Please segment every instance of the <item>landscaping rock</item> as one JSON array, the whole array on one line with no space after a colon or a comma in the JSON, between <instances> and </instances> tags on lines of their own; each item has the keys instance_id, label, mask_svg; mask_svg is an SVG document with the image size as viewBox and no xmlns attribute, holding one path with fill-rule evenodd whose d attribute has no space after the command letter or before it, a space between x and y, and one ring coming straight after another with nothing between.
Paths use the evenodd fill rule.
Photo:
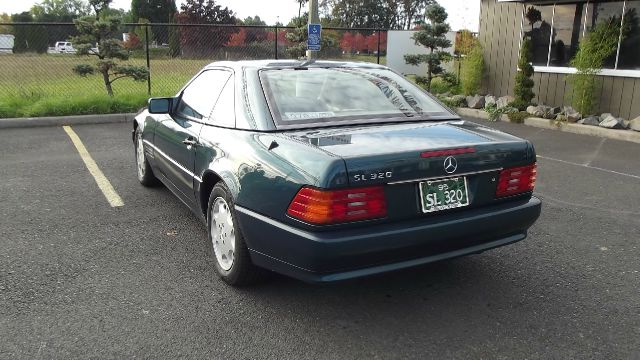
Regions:
<instances>
[{"instance_id":1,"label":"landscaping rock","mask_svg":"<svg viewBox=\"0 0 640 360\"><path fill-rule=\"evenodd\" d=\"M539 117L543 116L544 112L540 108L540 106L528 106L526 110L526 112L534 116Z\"/></svg>"},{"instance_id":2,"label":"landscaping rock","mask_svg":"<svg viewBox=\"0 0 640 360\"><path fill-rule=\"evenodd\" d=\"M553 113L553 109L552 107L541 104L541 105L534 106L530 106L527 108L527 112L537 117L543 117L541 118L551 119L555 118L555 114Z\"/></svg>"},{"instance_id":3,"label":"landscaping rock","mask_svg":"<svg viewBox=\"0 0 640 360\"><path fill-rule=\"evenodd\" d=\"M562 111L567 118L567 121L571 123L575 123L576 122L582 118L582 114L580 113L570 106L565 106Z\"/></svg>"},{"instance_id":4,"label":"landscaping rock","mask_svg":"<svg viewBox=\"0 0 640 360\"><path fill-rule=\"evenodd\" d=\"M489 106L496 105L496 101L497 101L496 97L495 97L491 95L487 95L489 96L485 96L485 107Z\"/></svg>"},{"instance_id":5,"label":"landscaping rock","mask_svg":"<svg viewBox=\"0 0 640 360\"><path fill-rule=\"evenodd\" d=\"M503 108L507 106L512 102L515 101L515 98L511 96L501 96L503 97L499 97L496 102L497 108Z\"/></svg>"},{"instance_id":6,"label":"landscaping rock","mask_svg":"<svg viewBox=\"0 0 640 360\"><path fill-rule=\"evenodd\" d=\"M556 117L556 113L554 113L554 108L550 106L540 105L538 107L542 112L542 117L548 119L553 119Z\"/></svg>"},{"instance_id":7,"label":"landscaping rock","mask_svg":"<svg viewBox=\"0 0 640 360\"><path fill-rule=\"evenodd\" d=\"M610 113L604 113L599 116L600 120L600 122L601 122L610 117L612 117L614 116Z\"/></svg>"},{"instance_id":8,"label":"landscaping rock","mask_svg":"<svg viewBox=\"0 0 640 360\"><path fill-rule=\"evenodd\" d=\"M579 120L578 123L581 124L595 126L599 126L600 121L599 117L595 116L589 116L589 117Z\"/></svg>"},{"instance_id":9,"label":"landscaping rock","mask_svg":"<svg viewBox=\"0 0 640 360\"><path fill-rule=\"evenodd\" d=\"M609 116L604 119L599 125L601 127L612 129L625 129L624 119L615 117L610 114L609 115Z\"/></svg>"},{"instance_id":10,"label":"landscaping rock","mask_svg":"<svg viewBox=\"0 0 640 360\"><path fill-rule=\"evenodd\" d=\"M639 116L629 122L629 128L632 130L640 132L640 116Z\"/></svg>"},{"instance_id":11,"label":"landscaping rock","mask_svg":"<svg viewBox=\"0 0 640 360\"><path fill-rule=\"evenodd\" d=\"M459 104L460 104L459 106L463 107L467 106L466 97L463 95L455 95L451 97L452 102Z\"/></svg>"},{"instance_id":12,"label":"landscaping rock","mask_svg":"<svg viewBox=\"0 0 640 360\"><path fill-rule=\"evenodd\" d=\"M552 107L552 110L551 110L554 115L557 115L561 113L562 111L561 107Z\"/></svg>"},{"instance_id":13,"label":"landscaping rock","mask_svg":"<svg viewBox=\"0 0 640 360\"><path fill-rule=\"evenodd\" d=\"M470 96L466 97L466 101L469 108L478 109L484 108L485 104L485 96L476 95L474 96Z\"/></svg>"}]
</instances>

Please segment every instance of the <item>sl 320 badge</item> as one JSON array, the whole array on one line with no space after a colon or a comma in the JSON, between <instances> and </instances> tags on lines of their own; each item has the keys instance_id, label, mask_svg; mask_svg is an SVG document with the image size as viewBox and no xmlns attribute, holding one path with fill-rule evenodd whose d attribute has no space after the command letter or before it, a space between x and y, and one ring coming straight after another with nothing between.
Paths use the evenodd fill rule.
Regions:
<instances>
[{"instance_id":1,"label":"sl 320 badge","mask_svg":"<svg viewBox=\"0 0 640 360\"><path fill-rule=\"evenodd\" d=\"M369 181L387 179L391 178L393 176L392 171L389 171L385 172L377 172L369 174L355 174L353 177L355 182L362 181Z\"/></svg>"}]
</instances>

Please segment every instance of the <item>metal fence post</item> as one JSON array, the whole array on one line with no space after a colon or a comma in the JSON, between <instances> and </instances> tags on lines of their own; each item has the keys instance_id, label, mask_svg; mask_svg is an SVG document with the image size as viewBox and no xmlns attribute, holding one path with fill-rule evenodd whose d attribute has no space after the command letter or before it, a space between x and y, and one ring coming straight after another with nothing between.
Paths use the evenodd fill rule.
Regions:
<instances>
[{"instance_id":1,"label":"metal fence post","mask_svg":"<svg viewBox=\"0 0 640 360\"><path fill-rule=\"evenodd\" d=\"M275 58L277 61L278 57L278 26L276 21L275 30Z\"/></svg>"},{"instance_id":2,"label":"metal fence post","mask_svg":"<svg viewBox=\"0 0 640 360\"><path fill-rule=\"evenodd\" d=\"M148 95L151 96L151 81L150 60L150 53L149 34L149 23L145 24L145 31L146 53L146 62L148 73L148 77L147 81L148 85Z\"/></svg>"},{"instance_id":3,"label":"metal fence post","mask_svg":"<svg viewBox=\"0 0 640 360\"><path fill-rule=\"evenodd\" d=\"M380 64L380 54L381 36L381 32L378 28L377 46L377 64Z\"/></svg>"}]
</instances>

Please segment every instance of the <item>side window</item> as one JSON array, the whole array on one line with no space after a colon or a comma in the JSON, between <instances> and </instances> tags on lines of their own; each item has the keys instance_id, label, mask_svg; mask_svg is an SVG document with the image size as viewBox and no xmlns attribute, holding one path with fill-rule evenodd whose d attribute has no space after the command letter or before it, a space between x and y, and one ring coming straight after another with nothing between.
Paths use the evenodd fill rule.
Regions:
<instances>
[{"instance_id":1,"label":"side window","mask_svg":"<svg viewBox=\"0 0 640 360\"><path fill-rule=\"evenodd\" d=\"M227 127L235 127L235 93L233 75L227 82L218 99L211 115L210 119L212 124Z\"/></svg>"},{"instance_id":2,"label":"side window","mask_svg":"<svg viewBox=\"0 0 640 360\"><path fill-rule=\"evenodd\" d=\"M178 105L177 114L181 116L186 116L197 119L208 119L215 104L221 92L224 85L232 74L222 70L209 70L202 73L188 85L183 92L180 103Z\"/></svg>"}]
</instances>

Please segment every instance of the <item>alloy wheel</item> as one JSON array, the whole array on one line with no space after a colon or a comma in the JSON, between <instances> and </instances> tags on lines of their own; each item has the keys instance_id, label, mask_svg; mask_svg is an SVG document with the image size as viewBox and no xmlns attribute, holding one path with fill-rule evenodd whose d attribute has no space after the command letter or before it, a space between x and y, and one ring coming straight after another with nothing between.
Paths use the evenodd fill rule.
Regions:
<instances>
[{"instance_id":1,"label":"alloy wheel","mask_svg":"<svg viewBox=\"0 0 640 360\"><path fill-rule=\"evenodd\" d=\"M231 213L227 202L221 197L217 197L212 205L210 214L211 220L211 236L214 253L218 263L223 270L229 271L233 265L235 250L235 230Z\"/></svg>"}]
</instances>

